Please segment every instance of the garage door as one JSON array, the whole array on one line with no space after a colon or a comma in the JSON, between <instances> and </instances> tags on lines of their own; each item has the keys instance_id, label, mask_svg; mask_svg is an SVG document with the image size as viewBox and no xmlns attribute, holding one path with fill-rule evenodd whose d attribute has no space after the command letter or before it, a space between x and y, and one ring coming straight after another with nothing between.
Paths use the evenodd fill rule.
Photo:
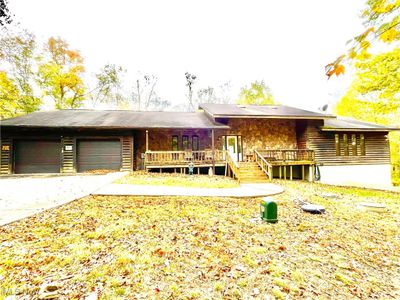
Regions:
<instances>
[{"instance_id":1,"label":"garage door","mask_svg":"<svg viewBox=\"0 0 400 300\"><path fill-rule=\"evenodd\" d=\"M14 173L60 173L60 164L61 142L58 140L45 140L47 141L39 140L16 140L14 143L14 161L15 163L14 168Z\"/></svg>"},{"instance_id":2,"label":"garage door","mask_svg":"<svg viewBox=\"0 0 400 300\"><path fill-rule=\"evenodd\" d=\"M111 170L120 170L121 166L121 145L120 140L79 140L77 148L77 158L78 172L83 172L91 170L98 170L102 169Z\"/></svg>"}]
</instances>

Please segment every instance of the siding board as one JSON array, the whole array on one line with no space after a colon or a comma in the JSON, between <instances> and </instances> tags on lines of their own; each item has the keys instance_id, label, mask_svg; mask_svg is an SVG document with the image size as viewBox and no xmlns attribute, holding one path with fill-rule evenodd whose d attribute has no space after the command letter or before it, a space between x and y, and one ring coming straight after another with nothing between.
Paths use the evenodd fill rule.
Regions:
<instances>
[{"instance_id":1,"label":"siding board","mask_svg":"<svg viewBox=\"0 0 400 300\"><path fill-rule=\"evenodd\" d=\"M369 165L390 164L390 153L389 144L386 136L387 132L363 132L365 139L365 155L361 155L361 148L359 138L357 142L357 156L352 156L352 150L350 149L350 156L336 156L335 136L335 132L321 132L317 127L323 125L316 121L310 121L306 131L307 139L307 147L310 149L315 151L315 157L317 162L326 165ZM340 142L341 140L341 153L344 153L343 139L341 135ZM350 131L347 136L351 136ZM347 133L345 132L341 132L340 134Z\"/></svg>"}]
</instances>

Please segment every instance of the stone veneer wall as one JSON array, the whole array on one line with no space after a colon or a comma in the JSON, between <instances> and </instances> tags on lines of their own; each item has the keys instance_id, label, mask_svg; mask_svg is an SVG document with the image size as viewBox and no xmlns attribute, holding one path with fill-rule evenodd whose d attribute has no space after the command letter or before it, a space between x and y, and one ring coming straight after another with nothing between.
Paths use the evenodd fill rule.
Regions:
<instances>
[{"instance_id":1,"label":"stone veneer wall","mask_svg":"<svg viewBox=\"0 0 400 300\"><path fill-rule=\"evenodd\" d=\"M297 149L296 132L296 124L295 120L266 119L228 119L227 124L232 128L229 130L215 130L215 149L222 149L223 145L223 136L227 134L236 135L242 135L244 153L249 153L256 149ZM200 150L211 149L211 130L197 129L173 130L175 129L149 129L149 150L156 151L172 151L172 136L177 134L179 141L179 149L182 150L182 136L185 135L189 136L189 144L191 149L192 138L193 134L199 136L200 146ZM141 154L145 152L146 143L145 130L135 131L134 137L136 169L141 166Z\"/></svg>"},{"instance_id":2,"label":"stone veneer wall","mask_svg":"<svg viewBox=\"0 0 400 300\"><path fill-rule=\"evenodd\" d=\"M253 150L260 149L297 149L296 130L296 124L295 120L267 119L229 119L227 123L232 129L228 130L229 134L242 135L244 153L249 153Z\"/></svg>"}]
</instances>

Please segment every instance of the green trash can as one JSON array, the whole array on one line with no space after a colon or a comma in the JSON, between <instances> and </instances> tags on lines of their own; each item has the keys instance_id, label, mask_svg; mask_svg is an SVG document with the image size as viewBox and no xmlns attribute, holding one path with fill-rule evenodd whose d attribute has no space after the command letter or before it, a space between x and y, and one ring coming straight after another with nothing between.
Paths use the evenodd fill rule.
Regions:
<instances>
[{"instance_id":1,"label":"green trash can","mask_svg":"<svg viewBox=\"0 0 400 300\"><path fill-rule=\"evenodd\" d=\"M277 205L270 196L265 198L264 197L260 204L260 213L261 219L266 221L270 223L276 223L278 220Z\"/></svg>"}]
</instances>

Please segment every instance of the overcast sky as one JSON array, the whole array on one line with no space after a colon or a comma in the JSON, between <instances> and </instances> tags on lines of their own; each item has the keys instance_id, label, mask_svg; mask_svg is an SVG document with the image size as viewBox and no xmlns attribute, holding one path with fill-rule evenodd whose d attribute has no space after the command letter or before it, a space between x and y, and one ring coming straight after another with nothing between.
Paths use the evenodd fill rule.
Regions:
<instances>
[{"instance_id":1,"label":"overcast sky","mask_svg":"<svg viewBox=\"0 0 400 300\"><path fill-rule=\"evenodd\" d=\"M241 86L256 80L264 80L271 88L276 100L283 104L312 109L339 98L351 80L351 71L343 77L326 80L323 67L345 51L347 41L362 30L360 14L364 1L334 0L239 1L209 0L196 1L184 0L148 0L144 1L110 0L11 0L9 4L18 21L43 41L52 36L59 36L68 41L72 48L79 49L84 57L88 72L95 72L106 63L118 64L129 70L128 76L133 80L138 71L155 74L159 76L158 95L174 103L183 102L186 93L184 72L188 71L198 76L197 88L218 85L231 80L233 96L237 94Z\"/></svg>"}]
</instances>

